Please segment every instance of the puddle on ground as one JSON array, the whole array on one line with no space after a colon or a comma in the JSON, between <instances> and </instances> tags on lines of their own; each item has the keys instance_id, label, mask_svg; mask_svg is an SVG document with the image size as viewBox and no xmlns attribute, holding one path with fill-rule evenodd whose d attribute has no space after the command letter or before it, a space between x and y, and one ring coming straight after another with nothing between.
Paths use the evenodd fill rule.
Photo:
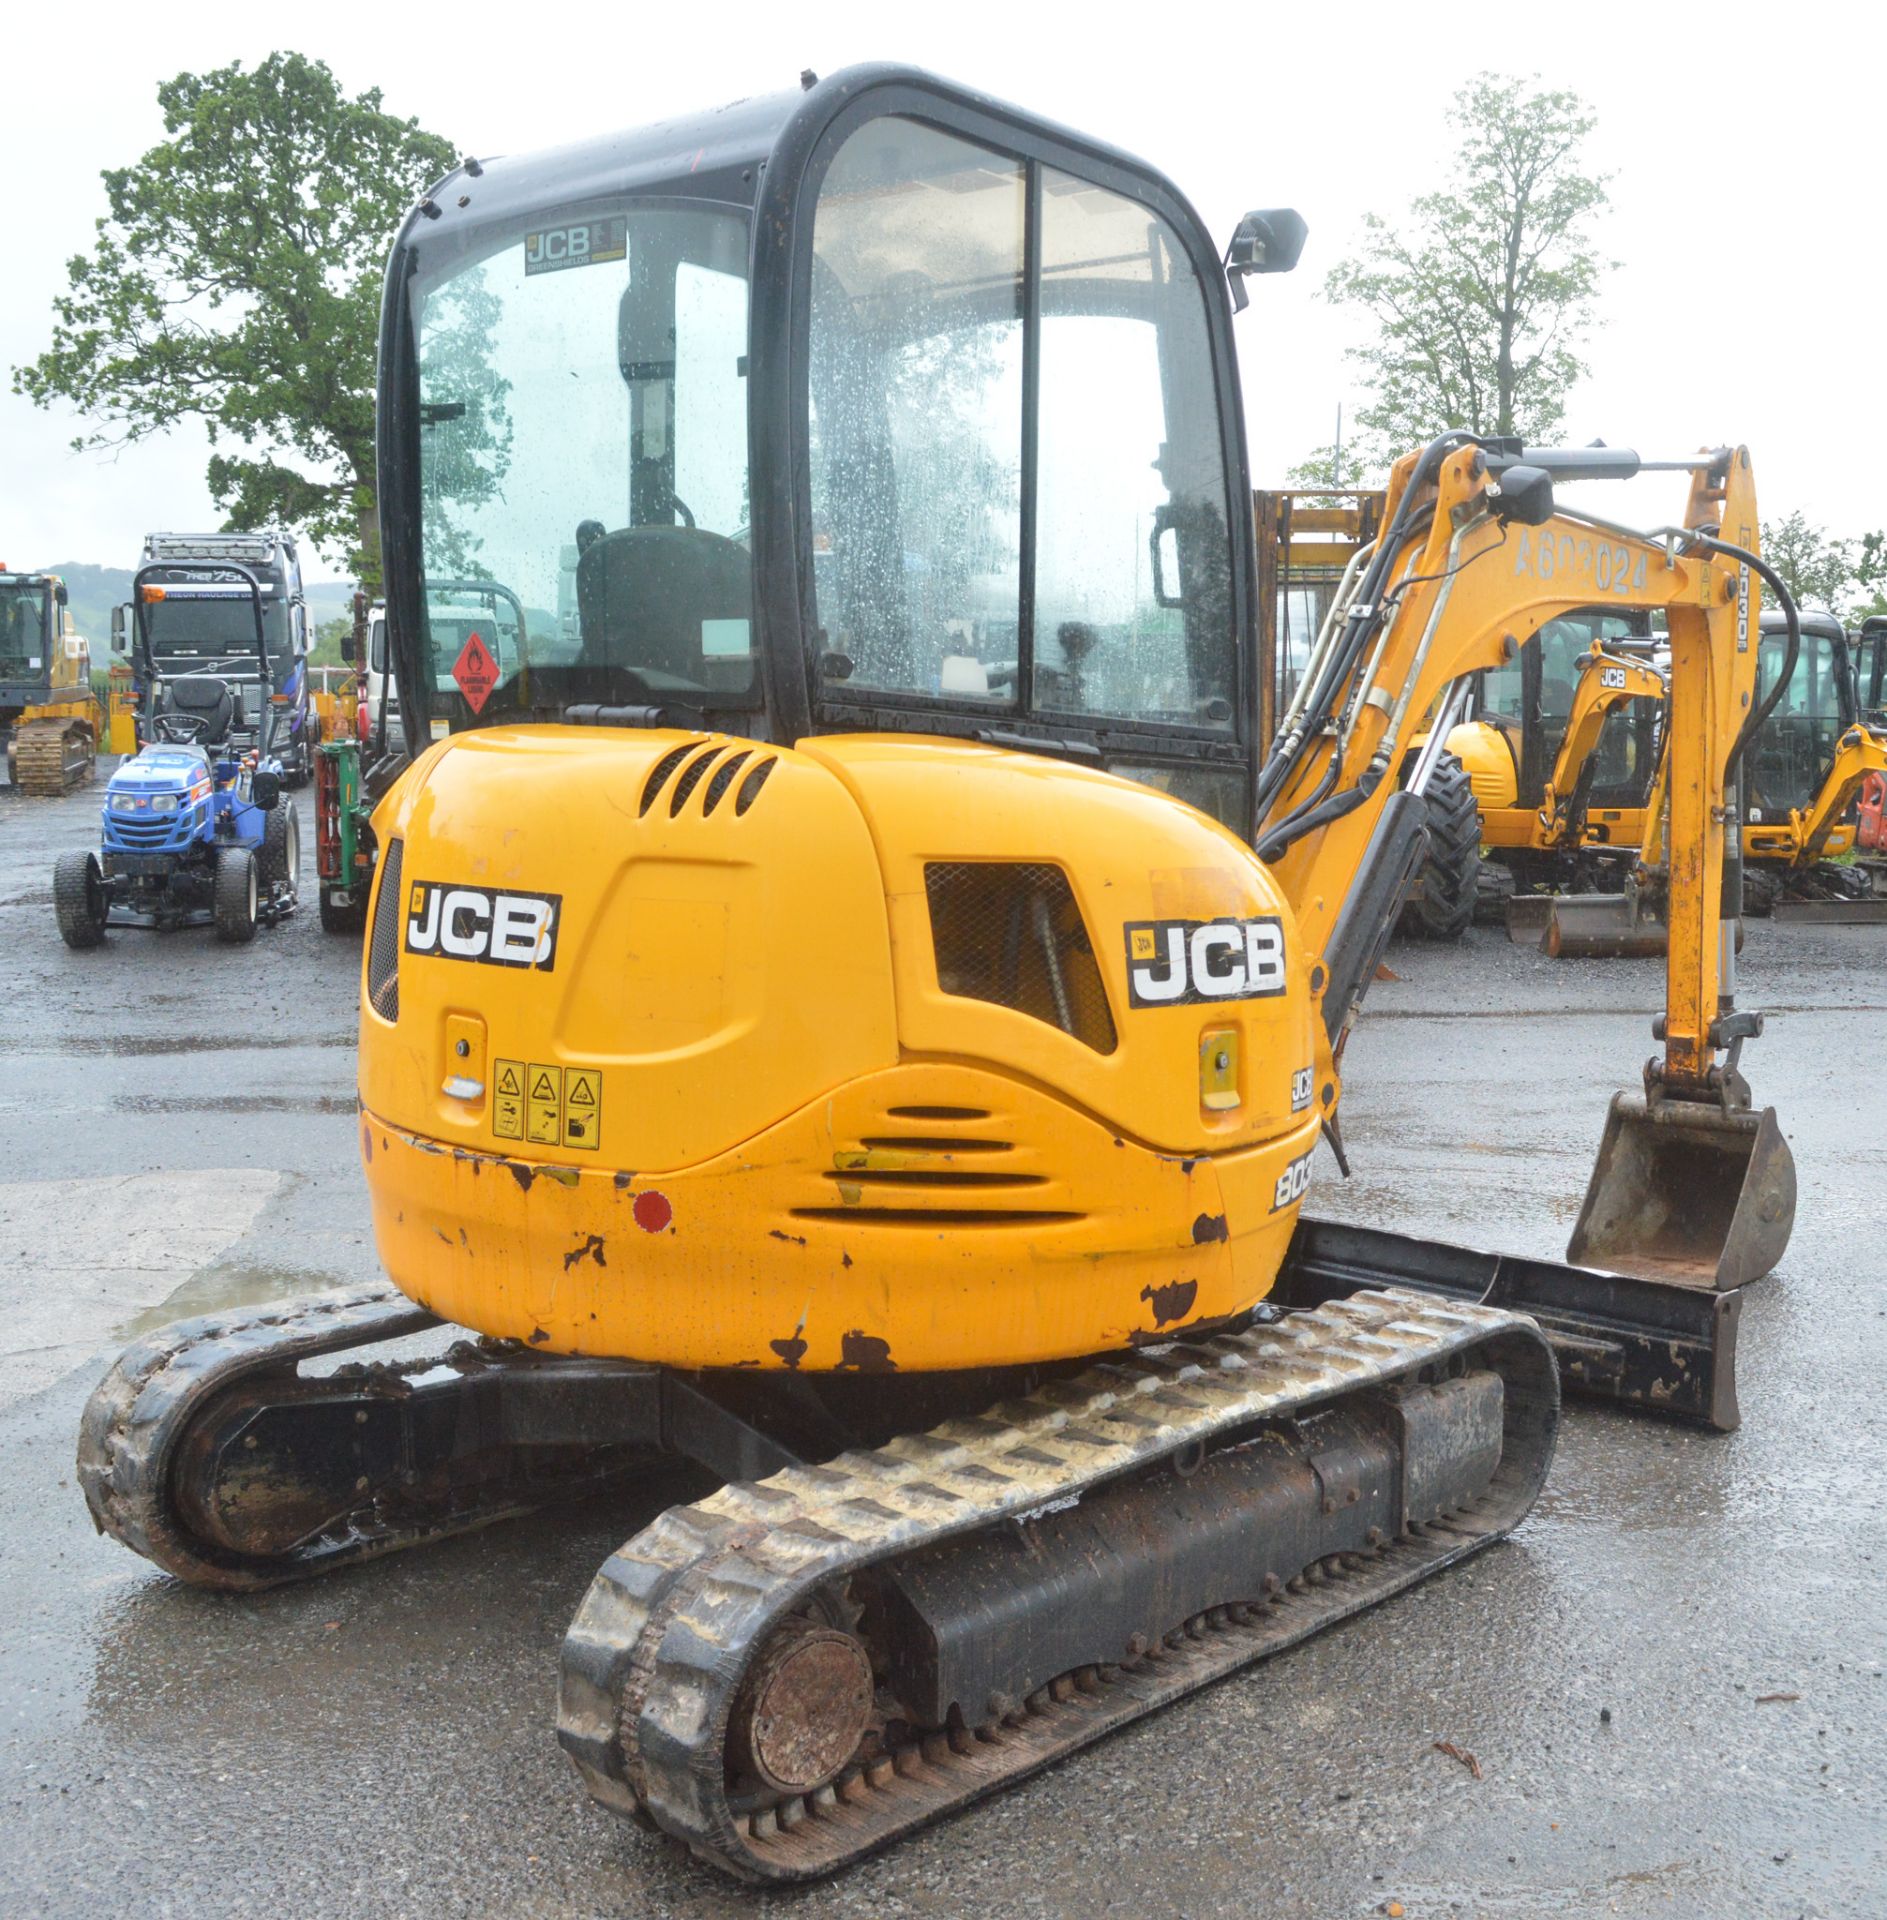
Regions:
<instances>
[{"instance_id":1,"label":"puddle on ground","mask_svg":"<svg viewBox=\"0 0 1887 1920\"><path fill-rule=\"evenodd\" d=\"M124 1343L174 1322L234 1308L261 1305L306 1294L329 1291L341 1284L332 1273L303 1269L270 1269L245 1266L206 1268L191 1277L166 1298L123 1324L117 1332Z\"/></svg>"}]
</instances>

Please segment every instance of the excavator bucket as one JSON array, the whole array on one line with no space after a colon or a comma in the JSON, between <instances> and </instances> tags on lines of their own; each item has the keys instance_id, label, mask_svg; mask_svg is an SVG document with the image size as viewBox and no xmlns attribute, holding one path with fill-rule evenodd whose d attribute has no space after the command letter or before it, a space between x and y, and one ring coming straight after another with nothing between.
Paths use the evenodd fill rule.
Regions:
<instances>
[{"instance_id":1,"label":"excavator bucket","mask_svg":"<svg viewBox=\"0 0 1887 1920\"><path fill-rule=\"evenodd\" d=\"M1728 1111L1719 1106L1620 1092L1611 1101L1601 1147L1566 1255L1573 1263L1705 1289L1730 1290L1767 1274L1779 1260L1790 1238L1796 1202L1795 1166L1772 1109Z\"/></svg>"},{"instance_id":2,"label":"excavator bucket","mask_svg":"<svg viewBox=\"0 0 1887 1920\"><path fill-rule=\"evenodd\" d=\"M1538 946L1551 918L1556 899L1552 894L1512 895L1504 905L1505 924L1511 943L1518 945Z\"/></svg>"},{"instance_id":3,"label":"excavator bucket","mask_svg":"<svg viewBox=\"0 0 1887 1920\"><path fill-rule=\"evenodd\" d=\"M1653 957L1665 954L1669 939L1665 923L1639 897L1626 893L1557 896L1549 902L1539 941L1540 951L1552 957Z\"/></svg>"}]
</instances>

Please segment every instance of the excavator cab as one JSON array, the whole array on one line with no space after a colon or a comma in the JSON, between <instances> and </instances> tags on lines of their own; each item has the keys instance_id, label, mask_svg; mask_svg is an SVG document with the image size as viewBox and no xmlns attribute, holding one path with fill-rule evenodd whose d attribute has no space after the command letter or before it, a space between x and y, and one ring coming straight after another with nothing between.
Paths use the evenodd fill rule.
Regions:
<instances>
[{"instance_id":1,"label":"excavator cab","mask_svg":"<svg viewBox=\"0 0 1887 1920\"><path fill-rule=\"evenodd\" d=\"M662 132L598 144L551 191L537 169L496 168L410 226L396 256L383 363L389 610L409 750L420 753L441 721L452 732L520 721L703 729L783 747L822 733L909 732L1008 745L1130 774L1247 833L1255 746L1248 677L1253 555L1243 507L1241 420L1218 253L1190 208L1150 168L981 100L907 79L832 96L751 103L719 117L686 155ZM1244 272L1284 264L1279 234L1259 220Z\"/></svg>"},{"instance_id":2,"label":"excavator cab","mask_svg":"<svg viewBox=\"0 0 1887 1920\"><path fill-rule=\"evenodd\" d=\"M1873 726L1887 725L1887 616L1875 615L1865 619L1853 643L1852 660L1857 708Z\"/></svg>"},{"instance_id":3,"label":"excavator cab","mask_svg":"<svg viewBox=\"0 0 1887 1920\"><path fill-rule=\"evenodd\" d=\"M1745 819L1750 827L1786 824L1791 813L1811 809L1833 764L1840 738L1857 719L1847 633L1839 620L1826 613L1810 611L1800 614L1801 641L1786 684L1750 755L1745 796ZM1758 697L1770 695L1785 667L1788 630L1779 615L1770 613L1760 623Z\"/></svg>"}]
</instances>

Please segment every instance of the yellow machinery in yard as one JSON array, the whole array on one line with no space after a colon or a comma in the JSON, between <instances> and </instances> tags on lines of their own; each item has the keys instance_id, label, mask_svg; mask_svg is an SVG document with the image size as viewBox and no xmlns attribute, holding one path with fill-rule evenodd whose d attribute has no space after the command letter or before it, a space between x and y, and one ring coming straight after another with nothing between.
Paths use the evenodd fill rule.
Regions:
<instances>
[{"instance_id":1,"label":"yellow machinery in yard","mask_svg":"<svg viewBox=\"0 0 1887 1920\"><path fill-rule=\"evenodd\" d=\"M56 796L88 783L93 775L102 725L101 709L91 687L89 644L75 631L67 606L67 586L54 574L12 572L0 565L0 723L9 780L29 795Z\"/></svg>"},{"instance_id":2,"label":"yellow machinery in yard","mask_svg":"<svg viewBox=\"0 0 1887 1920\"><path fill-rule=\"evenodd\" d=\"M1294 691L1312 642L1354 556L1373 545L1381 530L1385 496L1381 489L1296 489L1257 491L1253 497L1258 583L1257 669L1260 739L1272 738L1279 700ZM1483 837L1477 790L1451 739L1430 768L1424 799L1428 843L1397 926L1406 933L1436 941L1456 941L1475 919ZM1410 754L1421 751L1423 735L1410 743Z\"/></svg>"},{"instance_id":3,"label":"yellow machinery in yard","mask_svg":"<svg viewBox=\"0 0 1887 1920\"><path fill-rule=\"evenodd\" d=\"M1758 621L1756 715L1739 794L1731 799L1741 824L1736 840L1741 869L1736 895L1743 911L1793 922L1876 925L1887 921L1887 899L1875 895L1868 864L1851 858L1857 843L1856 810L1868 780L1887 771L1887 734L1861 708L1853 639L1831 615L1810 611L1788 619L1773 609ZM1515 939L1538 933L1543 950L1561 957L1653 956L1664 951L1668 863L1665 850L1665 771L1660 763L1646 806L1622 816L1622 831L1639 836L1616 891L1580 891L1516 899L1508 910Z\"/></svg>"},{"instance_id":4,"label":"yellow machinery in yard","mask_svg":"<svg viewBox=\"0 0 1887 1920\"><path fill-rule=\"evenodd\" d=\"M1457 939L1473 920L1499 917L1537 937L1545 922L1546 898L1524 897L1518 912L1510 907L1516 892L1548 885L1579 888L1619 877L1636 854L1661 731L1664 677L1652 658L1648 615L1597 604L1556 615L1500 665L1476 676L1468 716L1450 730L1425 792L1430 841L1401 928L1430 939ZM1296 683L1306 651L1352 557L1373 540L1382 523L1382 491L1301 489L1255 493L1254 512L1259 562L1260 727ZM1419 752L1427 736L1418 732L1409 751Z\"/></svg>"},{"instance_id":5,"label":"yellow machinery in yard","mask_svg":"<svg viewBox=\"0 0 1887 1920\"><path fill-rule=\"evenodd\" d=\"M1346 570L1266 740L1256 724L1256 567L1231 320L1249 275L1289 269L1304 236L1295 214L1247 215L1225 261L1176 187L1131 156L920 72L882 66L547 156L468 164L424 199L395 243L381 340L380 477L393 664L412 765L382 802L362 980L359 1146L391 1287L210 1316L139 1341L101 1383L83 1418L79 1476L99 1526L189 1581L237 1590L313 1575L688 1458L729 1484L653 1520L601 1568L565 1639L557 1733L593 1795L752 1882L814 1877L1476 1551L1527 1512L1550 1462L1561 1388L1729 1427L1739 1290L1782 1256L1794 1215L1793 1164L1737 1068L1761 1017L1736 1005L1722 910L1723 792L1747 741L1757 511L1750 457L1735 447L1689 456L1685 522L1651 537L1553 506L1555 476L1624 475L1635 455L1542 453L1450 432L1397 463L1379 529ZM1598 1268L1484 1254L1303 1214L1318 1139L1341 1149L1343 1049L1425 841L1423 791L1469 683L1548 618L1601 599L1669 618L1672 929L1660 1059L1614 1104L1576 1238ZM471 555L501 616L433 632L427 590ZM483 1337L415 1360L388 1345L445 1320Z\"/></svg>"}]
</instances>

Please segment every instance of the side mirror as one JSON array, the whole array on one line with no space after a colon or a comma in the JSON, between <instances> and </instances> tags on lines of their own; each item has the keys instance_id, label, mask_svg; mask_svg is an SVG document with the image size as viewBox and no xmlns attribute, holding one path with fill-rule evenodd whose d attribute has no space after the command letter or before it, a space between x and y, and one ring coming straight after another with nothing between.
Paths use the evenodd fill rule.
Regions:
<instances>
[{"instance_id":1,"label":"side mirror","mask_svg":"<svg viewBox=\"0 0 1887 1920\"><path fill-rule=\"evenodd\" d=\"M265 811L272 811L279 804L282 793L281 777L272 770L260 770L253 777L251 793L254 804Z\"/></svg>"},{"instance_id":2,"label":"side mirror","mask_svg":"<svg viewBox=\"0 0 1887 1920\"><path fill-rule=\"evenodd\" d=\"M342 635L340 645L341 658L345 664L354 664L357 660L359 651L356 640L355 628L349 627Z\"/></svg>"},{"instance_id":3,"label":"side mirror","mask_svg":"<svg viewBox=\"0 0 1887 1920\"><path fill-rule=\"evenodd\" d=\"M1249 211L1239 222L1227 250L1225 266L1230 281L1235 310L1242 310L1249 303L1243 282L1248 275L1290 272L1296 267L1309 230L1306 221L1292 208Z\"/></svg>"},{"instance_id":4,"label":"side mirror","mask_svg":"<svg viewBox=\"0 0 1887 1920\"><path fill-rule=\"evenodd\" d=\"M67 607L69 603L68 587L61 581L56 584L54 595L56 604L61 608Z\"/></svg>"},{"instance_id":5,"label":"side mirror","mask_svg":"<svg viewBox=\"0 0 1887 1920\"><path fill-rule=\"evenodd\" d=\"M113 607L111 615L110 650L113 655L122 657L128 653L130 644L129 631L129 621L130 607L121 604Z\"/></svg>"},{"instance_id":6,"label":"side mirror","mask_svg":"<svg viewBox=\"0 0 1887 1920\"><path fill-rule=\"evenodd\" d=\"M1492 511L1502 522L1538 527L1551 518L1555 510L1553 477L1549 472L1531 465L1514 465L1487 482L1487 493Z\"/></svg>"}]
</instances>

